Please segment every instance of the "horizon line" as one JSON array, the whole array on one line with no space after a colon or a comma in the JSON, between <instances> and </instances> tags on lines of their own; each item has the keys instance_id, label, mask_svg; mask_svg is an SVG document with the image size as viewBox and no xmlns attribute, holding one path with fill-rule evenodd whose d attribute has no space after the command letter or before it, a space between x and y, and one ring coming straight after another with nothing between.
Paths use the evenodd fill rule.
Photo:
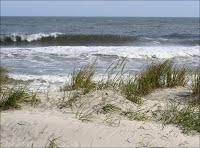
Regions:
<instances>
[{"instance_id":1,"label":"horizon line","mask_svg":"<svg viewBox=\"0 0 200 148\"><path fill-rule=\"evenodd\" d=\"M38 15L34 16L30 16L26 15L28 16L24 15L26 16L20 16L8 15L4 15L2 16L1 14L1 17L121 17L119 18L124 17L129 18L133 17L131 18L135 17L136 19L136 17L151 18L161 18L159 17L166 18L199 18L199 16L40 16Z\"/></svg>"}]
</instances>

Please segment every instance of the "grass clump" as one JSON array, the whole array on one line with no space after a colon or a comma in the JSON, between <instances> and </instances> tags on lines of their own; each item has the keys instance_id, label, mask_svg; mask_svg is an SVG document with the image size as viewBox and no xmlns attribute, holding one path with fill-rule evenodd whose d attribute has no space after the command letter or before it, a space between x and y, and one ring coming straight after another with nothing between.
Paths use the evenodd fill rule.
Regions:
<instances>
[{"instance_id":1,"label":"grass clump","mask_svg":"<svg viewBox=\"0 0 200 148\"><path fill-rule=\"evenodd\" d=\"M0 92L1 94L4 88L3 87L8 80L9 78L8 77L8 73L7 69L1 66L0 67Z\"/></svg>"},{"instance_id":2,"label":"grass clump","mask_svg":"<svg viewBox=\"0 0 200 148\"><path fill-rule=\"evenodd\" d=\"M195 70L194 79L192 82L192 91L193 95L197 96L197 100L195 100L199 105L200 103L200 68L199 68Z\"/></svg>"},{"instance_id":3,"label":"grass clump","mask_svg":"<svg viewBox=\"0 0 200 148\"><path fill-rule=\"evenodd\" d=\"M6 89L6 91L1 92L1 96L0 97L1 97L0 106L0 110L15 109L20 108L20 103L24 102L28 97L29 99L29 94L28 94L26 89L23 87L14 87L10 89Z\"/></svg>"},{"instance_id":4,"label":"grass clump","mask_svg":"<svg viewBox=\"0 0 200 148\"><path fill-rule=\"evenodd\" d=\"M70 107L72 110L73 108L76 103L76 100L77 102L79 98L79 94L75 93L71 96L69 96L67 101L64 101L64 99L58 107L61 109L61 108Z\"/></svg>"},{"instance_id":5,"label":"grass clump","mask_svg":"<svg viewBox=\"0 0 200 148\"><path fill-rule=\"evenodd\" d=\"M4 88L1 92L0 97L0 110L17 109L21 108L21 104L24 103L30 103L31 106L35 107L35 106L40 100L36 97L37 93L32 93L31 95L29 91L25 86L21 86L15 85L11 87L13 88L3 86L5 87Z\"/></svg>"},{"instance_id":6,"label":"grass clump","mask_svg":"<svg viewBox=\"0 0 200 148\"><path fill-rule=\"evenodd\" d=\"M183 86L186 84L185 79L186 73L186 69L181 67L182 68L178 68L172 63L174 62L170 61L166 60L166 61L156 64L153 64L153 63L150 65L136 77L136 81L135 85L136 89L135 91L137 95L143 96L146 95L154 90L158 88L171 87L179 86Z\"/></svg>"},{"instance_id":7,"label":"grass clump","mask_svg":"<svg viewBox=\"0 0 200 148\"><path fill-rule=\"evenodd\" d=\"M134 78L130 78L130 76L127 81L122 81L121 84L121 92L125 97L125 98L134 103L138 104L142 104L142 98L136 94L136 86Z\"/></svg>"},{"instance_id":8,"label":"grass clump","mask_svg":"<svg viewBox=\"0 0 200 148\"><path fill-rule=\"evenodd\" d=\"M84 93L83 94L89 93L95 86L95 85L92 81L93 78L95 73L95 70L93 65L87 65L83 67L80 70L76 71L75 69L71 75L71 80L70 85L65 87L65 89L67 88L69 90L80 90Z\"/></svg>"},{"instance_id":9,"label":"grass clump","mask_svg":"<svg viewBox=\"0 0 200 148\"><path fill-rule=\"evenodd\" d=\"M51 141L49 138L49 142L48 146L44 147L47 148L59 148L59 147L56 141L57 141L58 138L53 138Z\"/></svg>"},{"instance_id":10,"label":"grass clump","mask_svg":"<svg viewBox=\"0 0 200 148\"><path fill-rule=\"evenodd\" d=\"M164 123L165 124L173 124L177 125L182 129L184 133L187 133L191 131L195 131L200 132L200 113L197 107L195 106L189 105L183 106L185 107L180 107L180 105L175 103L173 104L165 109L166 110L160 111L160 121L161 119Z\"/></svg>"},{"instance_id":11,"label":"grass clump","mask_svg":"<svg viewBox=\"0 0 200 148\"><path fill-rule=\"evenodd\" d=\"M15 109L22 107L19 105L24 102L30 102L31 106L35 106L38 101L39 103L39 101L36 96L36 93L32 93L32 95L31 96L27 88L28 87L23 86L19 83L15 82L15 85L12 80L12 79L8 77L8 71L6 68L2 67L0 67L0 103L0 110Z\"/></svg>"},{"instance_id":12,"label":"grass clump","mask_svg":"<svg viewBox=\"0 0 200 148\"><path fill-rule=\"evenodd\" d=\"M107 104L105 105L101 108L104 114L106 114L110 112L115 112L120 111L122 110L118 107L114 105L110 104Z\"/></svg>"},{"instance_id":13,"label":"grass clump","mask_svg":"<svg viewBox=\"0 0 200 148\"><path fill-rule=\"evenodd\" d=\"M1 85L5 83L8 78L7 72L8 73L7 69L1 66L0 69L0 83Z\"/></svg>"},{"instance_id":14,"label":"grass clump","mask_svg":"<svg viewBox=\"0 0 200 148\"><path fill-rule=\"evenodd\" d=\"M17 83L17 84L21 83L21 84L26 82L22 80L16 80L12 78L11 79L8 75L9 70L7 68L0 66L0 87L1 85L0 90L1 91L5 85L12 85Z\"/></svg>"},{"instance_id":15,"label":"grass clump","mask_svg":"<svg viewBox=\"0 0 200 148\"><path fill-rule=\"evenodd\" d=\"M184 86L186 83L185 76L186 78L186 70L183 66L179 68L174 65L172 61L166 60L166 61L159 63L155 64L155 63L150 64L149 66L140 73L134 77L129 77L124 83L122 80L121 86L121 90L122 94L124 94L127 99L135 103L139 104L143 103L141 97L146 95L159 88L171 87L180 86Z\"/></svg>"},{"instance_id":16,"label":"grass clump","mask_svg":"<svg viewBox=\"0 0 200 148\"><path fill-rule=\"evenodd\" d=\"M93 121L91 120L95 117L91 114L93 113L87 113L83 114L85 113L81 113L78 115L78 119L82 121L82 122L86 122Z\"/></svg>"},{"instance_id":17,"label":"grass clump","mask_svg":"<svg viewBox=\"0 0 200 148\"><path fill-rule=\"evenodd\" d=\"M106 76L107 74L107 76L97 83L97 89L103 90L104 89L113 89L117 90L119 86L120 82L121 83L123 75L125 74L124 70L126 63L126 58L119 58L119 59L116 63L112 63L107 69L105 73Z\"/></svg>"},{"instance_id":18,"label":"grass clump","mask_svg":"<svg viewBox=\"0 0 200 148\"><path fill-rule=\"evenodd\" d=\"M120 114L126 117L130 120L145 121L149 118L144 114L146 113L142 113L139 111L125 111Z\"/></svg>"}]
</instances>

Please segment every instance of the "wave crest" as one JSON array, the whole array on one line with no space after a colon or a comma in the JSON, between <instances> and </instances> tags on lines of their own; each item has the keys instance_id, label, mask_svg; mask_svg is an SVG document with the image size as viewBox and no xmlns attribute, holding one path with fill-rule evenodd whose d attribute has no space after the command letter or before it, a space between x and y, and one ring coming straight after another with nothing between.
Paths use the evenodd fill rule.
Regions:
<instances>
[{"instance_id":1,"label":"wave crest","mask_svg":"<svg viewBox=\"0 0 200 148\"><path fill-rule=\"evenodd\" d=\"M105 44L114 43L118 44L136 41L137 37L130 36L114 35L107 35L79 34L66 34L60 33L54 32L56 33L45 34L41 33L35 34L21 34L1 35L0 38L0 42L4 44L10 44L14 43L21 44L28 44L33 43L31 44L50 45L75 45L79 44L84 45L90 44L88 45L97 44Z\"/></svg>"},{"instance_id":2,"label":"wave crest","mask_svg":"<svg viewBox=\"0 0 200 148\"><path fill-rule=\"evenodd\" d=\"M16 34L4 35L4 34L0 36L0 41L3 42L24 42L22 41L30 42L40 40L43 38L45 38L52 37L57 38L59 34L60 35L63 33L59 33L55 32L55 33L46 34L42 33L32 34Z\"/></svg>"},{"instance_id":3,"label":"wave crest","mask_svg":"<svg viewBox=\"0 0 200 148\"><path fill-rule=\"evenodd\" d=\"M107 45L111 46L138 45L170 45L200 45L199 35L189 34L171 34L156 38L140 36L132 36L120 35L98 34L67 34L56 32L55 32L47 34L43 33L29 34L2 34L0 37L0 41L1 45L25 45L25 46L29 45L44 46L103 46Z\"/></svg>"}]
</instances>

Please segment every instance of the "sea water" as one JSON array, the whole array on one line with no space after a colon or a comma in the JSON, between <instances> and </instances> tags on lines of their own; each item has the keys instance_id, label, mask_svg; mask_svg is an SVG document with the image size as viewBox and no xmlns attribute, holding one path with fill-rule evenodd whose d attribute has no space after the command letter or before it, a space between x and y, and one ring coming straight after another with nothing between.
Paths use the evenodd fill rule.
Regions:
<instances>
[{"instance_id":1,"label":"sea water","mask_svg":"<svg viewBox=\"0 0 200 148\"><path fill-rule=\"evenodd\" d=\"M178 66L185 66L192 70L200 65L200 54L199 50L200 40L200 31L198 18L139 18L131 17L127 18L123 17L1 17L1 34L0 38L1 48L1 64L9 69L11 77L18 80L31 81L33 86L37 86L42 85L46 86L50 84L57 86L63 85L75 68L79 68L84 65L95 62L96 73L95 78L98 79L105 73L110 64L117 62L119 58L126 58L126 65L124 71L134 74L142 69L152 62L162 61L168 59L173 60Z\"/></svg>"}]
</instances>

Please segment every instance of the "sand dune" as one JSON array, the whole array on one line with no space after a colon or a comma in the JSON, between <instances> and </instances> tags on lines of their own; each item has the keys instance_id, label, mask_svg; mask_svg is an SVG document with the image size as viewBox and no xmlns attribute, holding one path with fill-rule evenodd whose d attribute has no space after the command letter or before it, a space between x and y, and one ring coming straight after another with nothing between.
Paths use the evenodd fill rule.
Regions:
<instances>
[{"instance_id":1,"label":"sand dune","mask_svg":"<svg viewBox=\"0 0 200 148\"><path fill-rule=\"evenodd\" d=\"M130 120L120 115L118 109L106 113L102 111L101 104L113 104L122 111L140 109L144 111L162 108L170 99L168 98L178 98L179 100L183 99L184 94L187 94L187 89L181 87L177 88L158 90L144 98L144 102L142 106L135 105L129 101L125 100L121 95L116 92L111 90L97 91L84 95L77 94L79 99L76 102L71 108L62 105L67 105L62 103L61 102L70 96L74 92L67 92L64 97L64 92L49 92L48 94L42 93L37 96L41 99L41 103L34 107L30 107L29 105L23 105L22 110L9 110L1 112L1 145L4 147L43 147L48 146L50 142L54 139L57 146L62 147L199 147L199 143L200 141L198 133L186 135L177 127L173 125L169 125L163 126L162 124L151 121L142 121Z\"/></svg>"}]
</instances>

